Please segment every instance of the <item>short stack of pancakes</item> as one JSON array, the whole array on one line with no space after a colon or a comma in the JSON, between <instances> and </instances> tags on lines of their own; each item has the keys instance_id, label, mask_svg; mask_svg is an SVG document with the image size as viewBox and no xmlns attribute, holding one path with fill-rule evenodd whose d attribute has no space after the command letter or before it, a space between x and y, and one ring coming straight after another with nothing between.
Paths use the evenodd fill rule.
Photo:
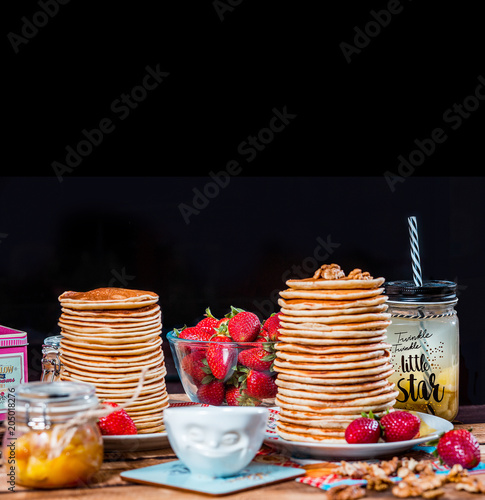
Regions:
<instances>
[{"instance_id":1,"label":"short stack of pancakes","mask_svg":"<svg viewBox=\"0 0 485 500\"><path fill-rule=\"evenodd\" d=\"M391 323L382 286L385 278L375 278L355 268L347 277L337 264L323 266L317 270L312 278L291 279L286 282L289 288L280 292L279 304L281 308L279 337L274 368L278 373L276 381L278 388L276 403L280 409L277 430L279 436L287 440L336 444L346 442L344 436L347 425L362 413L371 411L377 416L382 415L395 404L398 392L388 378L394 371L390 358L390 344L386 343L386 329Z\"/></svg>"},{"instance_id":2,"label":"short stack of pancakes","mask_svg":"<svg viewBox=\"0 0 485 500\"><path fill-rule=\"evenodd\" d=\"M161 310L158 304L158 295L152 292L120 288L96 288L87 292L66 291L59 296L62 312L58 323L61 328L60 359L62 365L61 380L71 380L88 382L95 385L98 397L102 400L123 404L133 395L139 383L143 368L147 366L144 382L139 395L135 401L125 408L137 427L138 433L143 434L163 431L165 427L163 421L163 409L169 405L165 382L166 371L162 347L161 328Z\"/></svg>"}]
</instances>

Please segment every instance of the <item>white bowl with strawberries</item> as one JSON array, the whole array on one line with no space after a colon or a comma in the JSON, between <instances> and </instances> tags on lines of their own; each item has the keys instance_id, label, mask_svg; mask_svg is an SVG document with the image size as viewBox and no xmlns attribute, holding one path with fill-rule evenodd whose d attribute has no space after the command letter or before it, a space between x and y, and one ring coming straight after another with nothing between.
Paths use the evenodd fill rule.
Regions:
<instances>
[{"instance_id":1,"label":"white bowl with strawberries","mask_svg":"<svg viewBox=\"0 0 485 500\"><path fill-rule=\"evenodd\" d=\"M272 366L275 356L275 344L278 340L279 313L272 315L262 322L255 313L230 306L230 311L222 318L215 318L207 307L205 317L195 325L174 330L168 333L167 337L178 373L184 389L191 401L216 406L226 405L233 406L248 406L273 405L277 390L275 382L276 374Z\"/></svg>"}]
</instances>

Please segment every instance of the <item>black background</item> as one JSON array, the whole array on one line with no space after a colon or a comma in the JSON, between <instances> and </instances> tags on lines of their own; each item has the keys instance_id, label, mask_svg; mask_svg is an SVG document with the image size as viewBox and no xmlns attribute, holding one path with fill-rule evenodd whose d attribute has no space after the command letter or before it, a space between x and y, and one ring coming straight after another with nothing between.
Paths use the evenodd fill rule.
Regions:
<instances>
[{"instance_id":1,"label":"black background","mask_svg":"<svg viewBox=\"0 0 485 500\"><path fill-rule=\"evenodd\" d=\"M485 102L472 97L485 75L482 52L484 37L475 3L445 4L437 2L342 2L337 6L290 2L221 1L141 2L130 4L69 1L49 16L42 15L42 2L17 2L4 11L3 176L0 180L0 323L29 332L30 377L38 378L41 340L58 332L58 295L65 290L82 290L111 285L152 290L159 293L165 331L198 320L207 306L221 316L231 304L256 311L262 319L276 308L274 297L288 275L311 274L317 264L338 262L347 272L356 266L388 279L411 279L407 217L414 214L418 220L423 278L446 279L458 282L461 347L461 403L485 404L485 346L483 327L484 234L483 121ZM66 147L74 148L106 118L114 125L79 163L60 173L52 164L66 164ZM427 144L437 128L445 138L410 168L399 167L400 158L419 158L417 142ZM168 74L154 89L139 93L148 67ZM114 102L133 91L140 101L123 119ZM385 27L376 27L374 14L395 5L402 7ZM290 117L284 128L268 136L274 113L286 113ZM265 142L253 159L243 142L259 134ZM341 45L363 44L347 61ZM458 122L455 104L474 107ZM324 261L320 241L332 242L330 254ZM353 41L360 29L372 35ZM238 171L222 174L236 161Z\"/></svg>"}]
</instances>

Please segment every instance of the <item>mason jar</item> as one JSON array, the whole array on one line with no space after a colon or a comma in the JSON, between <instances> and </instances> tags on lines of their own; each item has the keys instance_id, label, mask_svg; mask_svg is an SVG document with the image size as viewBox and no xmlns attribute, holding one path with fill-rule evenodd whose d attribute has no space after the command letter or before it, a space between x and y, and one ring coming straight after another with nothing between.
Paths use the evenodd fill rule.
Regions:
<instances>
[{"instance_id":1,"label":"mason jar","mask_svg":"<svg viewBox=\"0 0 485 500\"><path fill-rule=\"evenodd\" d=\"M413 281L393 281L385 283L385 293L389 298L388 302L391 319L391 324L387 329L388 342L391 346L391 358L395 371L389 381L394 382L399 393L395 407L436 415L452 422L458 413L459 397L459 327L457 314L454 307L457 302L456 293L456 283L449 281L424 281L422 286L416 286Z\"/></svg>"},{"instance_id":2,"label":"mason jar","mask_svg":"<svg viewBox=\"0 0 485 500\"><path fill-rule=\"evenodd\" d=\"M59 358L59 348L62 335L58 335L45 338L42 347L42 368L41 381L50 382L58 380L60 373L60 368L61 364Z\"/></svg>"},{"instance_id":3,"label":"mason jar","mask_svg":"<svg viewBox=\"0 0 485 500\"><path fill-rule=\"evenodd\" d=\"M13 488L17 485L38 489L61 488L86 485L100 468L103 461L103 441L95 418L90 416L89 412L98 408L100 404L93 385L81 382L32 382L18 386L12 398L12 404L9 409L2 446L2 452L9 488Z\"/></svg>"}]
</instances>

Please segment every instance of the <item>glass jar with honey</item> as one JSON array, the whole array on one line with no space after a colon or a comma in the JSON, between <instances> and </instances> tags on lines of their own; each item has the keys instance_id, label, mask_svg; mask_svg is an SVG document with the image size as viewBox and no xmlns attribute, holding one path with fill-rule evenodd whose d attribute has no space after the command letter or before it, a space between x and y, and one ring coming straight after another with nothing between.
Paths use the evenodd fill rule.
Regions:
<instances>
[{"instance_id":1,"label":"glass jar with honey","mask_svg":"<svg viewBox=\"0 0 485 500\"><path fill-rule=\"evenodd\" d=\"M96 422L96 418L91 416L100 405L93 385L80 382L54 381L49 383L43 382L35 382L19 385L12 396L2 446L3 458L9 484L13 487L17 485L34 488L63 488L88 484L103 463L103 440Z\"/></svg>"},{"instance_id":2,"label":"glass jar with honey","mask_svg":"<svg viewBox=\"0 0 485 500\"><path fill-rule=\"evenodd\" d=\"M422 286L417 286L411 281L394 281L385 283L385 293L389 298L388 303L391 316L391 324L387 329L388 342L391 346L391 357L395 372L390 378L400 392L394 407L434 414L451 422L458 414L459 360L459 329L458 318L454 307L457 302L456 293L456 283L449 281L424 281Z\"/></svg>"}]
</instances>

